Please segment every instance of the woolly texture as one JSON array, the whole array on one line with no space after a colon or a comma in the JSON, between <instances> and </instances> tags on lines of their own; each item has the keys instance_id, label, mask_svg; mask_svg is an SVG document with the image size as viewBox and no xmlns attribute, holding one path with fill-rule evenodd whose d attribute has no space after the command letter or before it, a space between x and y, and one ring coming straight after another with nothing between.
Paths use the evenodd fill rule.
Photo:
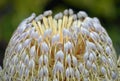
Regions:
<instances>
[{"instance_id":1,"label":"woolly texture","mask_svg":"<svg viewBox=\"0 0 120 81\"><path fill-rule=\"evenodd\" d=\"M11 38L5 53L4 63L4 67L0 69L0 79L3 81L119 81L117 62L116 54L112 44L112 41L106 31L101 25L99 20L96 17L92 18L88 17L88 16L84 11L80 11L76 14L75 15L72 9L66 9L63 13L59 13L52 17L52 11L50 10L46 11L42 14L36 17L34 13L29 17L22 21L22 22L18 27Z\"/></svg>"}]
</instances>

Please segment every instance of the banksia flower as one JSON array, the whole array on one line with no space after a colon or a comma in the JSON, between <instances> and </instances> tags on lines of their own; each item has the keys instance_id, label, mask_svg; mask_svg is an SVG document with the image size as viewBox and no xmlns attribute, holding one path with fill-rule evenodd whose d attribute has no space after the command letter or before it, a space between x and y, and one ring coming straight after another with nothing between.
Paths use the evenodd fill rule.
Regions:
<instances>
[{"instance_id":1,"label":"banksia flower","mask_svg":"<svg viewBox=\"0 0 120 81\"><path fill-rule=\"evenodd\" d=\"M36 17L34 13L29 17L22 21L22 22L18 27L11 38L5 53L4 64L2 72L0 69L1 76L1 80L4 81L118 81L118 74L117 59L115 51L113 47L112 41L106 31L102 26L99 21L97 17L92 18L88 17L88 16L84 11L80 11L76 14L75 15L72 9L67 9L69 10L65 10L62 14L61 12L52 17L52 11L50 10L46 11L42 14Z\"/></svg>"}]
</instances>

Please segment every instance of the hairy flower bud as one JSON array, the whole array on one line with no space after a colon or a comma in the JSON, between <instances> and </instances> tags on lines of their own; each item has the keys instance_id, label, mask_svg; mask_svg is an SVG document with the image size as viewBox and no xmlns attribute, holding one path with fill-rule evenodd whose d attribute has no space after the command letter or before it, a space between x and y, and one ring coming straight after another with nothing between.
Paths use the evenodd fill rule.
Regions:
<instances>
[{"instance_id":1,"label":"hairy flower bud","mask_svg":"<svg viewBox=\"0 0 120 81\"><path fill-rule=\"evenodd\" d=\"M3 68L0 67L0 81L100 81L104 80L111 81L120 81L120 57L117 63L117 61L116 55L114 48L112 44L112 41L106 31L102 26L99 21L97 17L92 18L88 17L88 16L85 11L80 11L76 14L73 13L75 12L71 9L66 9L63 13L61 12L52 17L52 11L50 10L46 11L42 14L36 17L34 13L29 17L22 21L22 22L18 27L11 38L11 39L6 50L5 55Z\"/></svg>"}]
</instances>

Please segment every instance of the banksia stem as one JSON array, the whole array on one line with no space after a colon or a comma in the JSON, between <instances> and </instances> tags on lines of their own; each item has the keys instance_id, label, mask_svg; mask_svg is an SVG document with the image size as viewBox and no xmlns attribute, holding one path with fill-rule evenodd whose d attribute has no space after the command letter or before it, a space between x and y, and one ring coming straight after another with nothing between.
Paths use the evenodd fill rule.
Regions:
<instances>
[{"instance_id":1,"label":"banksia stem","mask_svg":"<svg viewBox=\"0 0 120 81\"><path fill-rule=\"evenodd\" d=\"M62 14L61 12L52 17L52 10L46 11L42 14L36 17L35 14L33 14L22 22L14 33L12 37L6 50L4 61L4 67L1 73L2 78L0 78L4 81L104 81L118 81L118 75L117 60L115 51L112 44L112 41L106 31L101 25L99 21L96 17L92 18L88 17L88 15L83 11L81 11L76 14L75 15L72 9L67 9L69 10L65 10Z\"/></svg>"}]
</instances>

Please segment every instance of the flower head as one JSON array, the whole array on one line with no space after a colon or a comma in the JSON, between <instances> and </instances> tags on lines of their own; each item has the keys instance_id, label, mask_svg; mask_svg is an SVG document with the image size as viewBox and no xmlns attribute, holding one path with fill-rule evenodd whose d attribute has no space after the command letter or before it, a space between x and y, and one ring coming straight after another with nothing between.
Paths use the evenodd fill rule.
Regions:
<instances>
[{"instance_id":1,"label":"flower head","mask_svg":"<svg viewBox=\"0 0 120 81\"><path fill-rule=\"evenodd\" d=\"M84 11L80 11L76 14L75 15L72 9L66 9L63 13L59 13L52 17L52 11L50 10L46 11L42 14L36 17L34 13L29 17L22 21L22 22L18 27L11 38L11 39L5 53L4 64L3 72L0 74L4 77L2 77L2 80L7 81L5 80L20 81L82 81L86 80L93 81L109 80L113 81L118 81L118 72L116 56L115 51L113 47L112 42L109 36L106 31L102 26L97 18L90 18ZM0 71L1 73L1 68Z\"/></svg>"}]
</instances>

